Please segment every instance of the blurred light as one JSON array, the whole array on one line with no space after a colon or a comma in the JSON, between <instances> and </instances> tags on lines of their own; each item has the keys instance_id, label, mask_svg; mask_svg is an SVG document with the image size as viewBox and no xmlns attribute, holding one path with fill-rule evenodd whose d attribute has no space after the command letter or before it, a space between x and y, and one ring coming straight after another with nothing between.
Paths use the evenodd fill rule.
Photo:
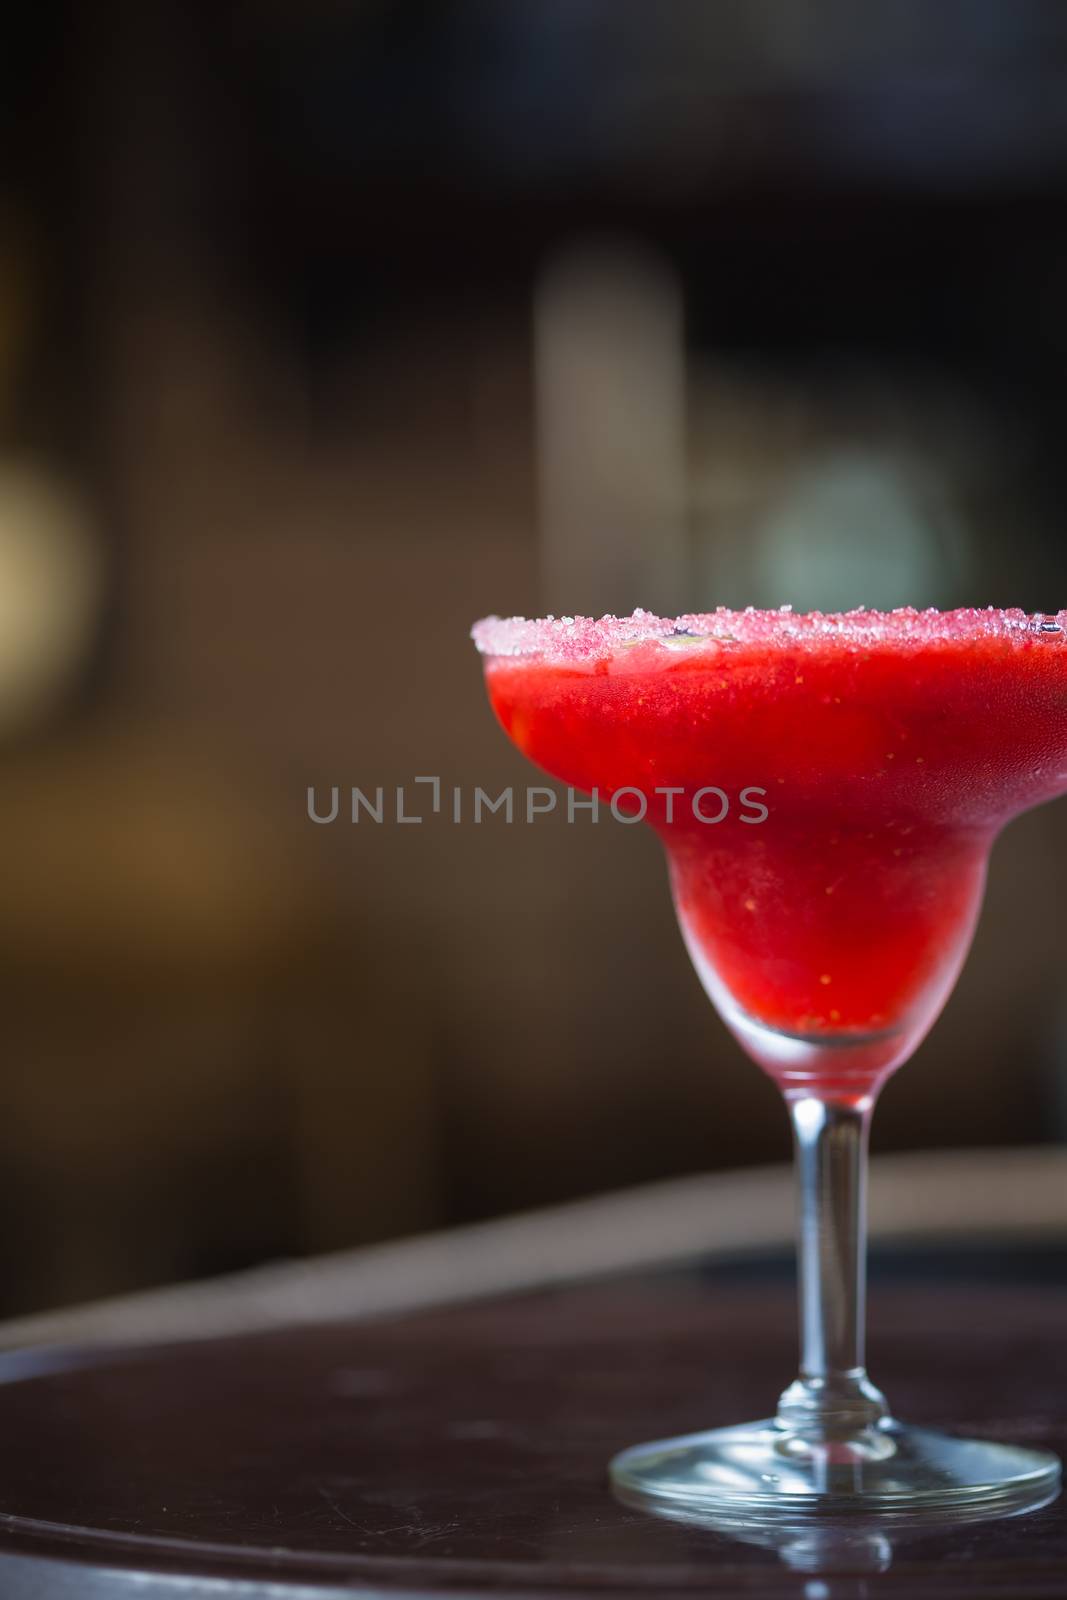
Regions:
<instances>
[{"instance_id":1,"label":"blurred light","mask_svg":"<svg viewBox=\"0 0 1067 1600\"><path fill-rule=\"evenodd\" d=\"M933 525L918 485L892 455L860 450L842 450L802 470L764 521L757 540L760 592L772 590L799 609L847 610L861 605L884 609L919 603L937 595L943 586L944 566L939 529Z\"/></svg>"},{"instance_id":2,"label":"blurred light","mask_svg":"<svg viewBox=\"0 0 1067 1600\"><path fill-rule=\"evenodd\" d=\"M36 468L0 462L0 737L44 717L67 688L85 659L98 620L103 583L101 552L80 501L57 481Z\"/></svg>"},{"instance_id":3,"label":"blurred light","mask_svg":"<svg viewBox=\"0 0 1067 1600\"><path fill-rule=\"evenodd\" d=\"M684 468L685 386L681 287L672 268L660 254L630 241L611 241L568 249L545 273L536 296L536 379L543 550L544 605L561 612L629 611L639 604L666 612L685 608Z\"/></svg>"},{"instance_id":4,"label":"blurred light","mask_svg":"<svg viewBox=\"0 0 1067 1600\"><path fill-rule=\"evenodd\" d=\"M835 369L724 365L695 362L690 387L692 491L696 599L699 605L772 606L788 602L799 609L845 610L862 605L877 607L960 604L979 589L975 518L1010 479L1010 453L996 417L960 386L932 381L928 373L901 369L891 372L857 364Z\"/></svg>"}]
</instances>

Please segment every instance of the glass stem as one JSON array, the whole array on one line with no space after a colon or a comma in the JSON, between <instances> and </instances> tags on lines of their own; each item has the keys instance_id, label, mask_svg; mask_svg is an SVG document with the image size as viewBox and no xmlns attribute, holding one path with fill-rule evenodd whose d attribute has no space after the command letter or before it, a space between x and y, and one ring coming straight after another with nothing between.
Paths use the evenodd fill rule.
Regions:
<instances>
[{"instance_id":1,"label":"glass stem","mask_svg":"<svg viewBox=\"0 0 1067 1600\"><path fill-rule=\"evenodd\" d=\"M781 1395L777 1420L792 1432L815 1437L841 1437L860 1431L888 1415L885 1399L867 1378L864 1363L867 1143L874 1096L856 1101L792 1093L787 1098L793 1128L798 1189L798 1252L801 1354L799 1378Z\"/></svg>"}]
</instances>

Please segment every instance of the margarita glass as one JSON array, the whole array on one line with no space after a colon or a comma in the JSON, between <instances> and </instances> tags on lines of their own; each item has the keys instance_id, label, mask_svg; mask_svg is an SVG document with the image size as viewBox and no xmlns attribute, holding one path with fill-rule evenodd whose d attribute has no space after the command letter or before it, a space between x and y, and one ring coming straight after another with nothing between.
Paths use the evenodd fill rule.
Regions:
<instances>
[{"instance_id":1,"label":"margarita glass","mask_svg":"<svg viewBox=\"0 0 1067 1600\"><path fill-rule=\"evenodd\" d=\"M1067 791L1067 617L984 610L796 615L788 609L661 618L639 611L629 618L487 619L474 627L493 709L518 748L557 778L653 825L664 843L679 924L697 972L728 1027L784 1094L793 1128L799 1191L800 1369L770 1420L634 1447L611 1463L617 1489L653 1509L769 1517L806 1510L970 1515L1039 1503L1057 1487L1060 1463L1047 1452L957 1438L897 1423L864 1367L865 1176L868 1123L880 1085L914 1050L941 1010L968 950L981 902L989 851L1000 829L1021 811Z\"/></svg>"}]
</instances>

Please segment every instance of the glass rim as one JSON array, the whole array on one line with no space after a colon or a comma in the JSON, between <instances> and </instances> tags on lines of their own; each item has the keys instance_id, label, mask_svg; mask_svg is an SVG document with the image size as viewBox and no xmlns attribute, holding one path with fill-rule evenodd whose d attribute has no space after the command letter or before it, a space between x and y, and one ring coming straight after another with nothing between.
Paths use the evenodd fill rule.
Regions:
<instances>
[{"instance_id":1,"label":"glass rim","mask_svg":"<svg viewBox=\"0 0 1067 1600\"><path fill-rule=\"evenodd\" d=\"M745 645L764 649L777 646L867 648L881 643L889 646L966 645L985 639L1020 642L1035 635L1067 638L1067 608L1056 612L1027 612L1019 608L901 608L882 610L863 608L842 612L797 612L787 605L775 609L745 608L683 613L669 618L638 608L628 616L547 615L540 618L487 616L474 623L470 634L481 655L492 658L538 657L578 663L607 657L640 645L657 645L675 652Z\"/></svg>"}]
</instances>

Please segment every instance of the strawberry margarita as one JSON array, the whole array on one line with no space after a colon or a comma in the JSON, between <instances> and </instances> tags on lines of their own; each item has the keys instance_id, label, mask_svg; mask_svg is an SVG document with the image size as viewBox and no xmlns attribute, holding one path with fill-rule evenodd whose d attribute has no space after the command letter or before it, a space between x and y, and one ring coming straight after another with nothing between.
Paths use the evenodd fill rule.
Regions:
<instances>
[{"instance_id":1,"label":"strawberry margarita","mask_svg":"<svg viewBox=\"0 0 1067 1600\"><path fill-rule=\"evenodd\" d=\"M493 708L517 747L554 776L611 804L614 813L645 818L663 838L682 933L707 991L744 1048L778 1081L788 1103L797 1165L801 1356L798 1375L767 1420L635 1446L614 1458L611 1479L624 1500L671 1514L750 1519L813 1512L987 1516L1035 1507L1056 1491L1061 1466L1050 1452L993 1441L966 1440L896 1421L864 1365L865 1193L867 1131L879 1085L913 1051L945 1002L971 941L992 841L1012 816L1067 791L1067 611L1050 616L991 610L832 614L723 611L664 620L639 611L627 619L485 620L474 628Z\"/></svg>"}]
</instances>

